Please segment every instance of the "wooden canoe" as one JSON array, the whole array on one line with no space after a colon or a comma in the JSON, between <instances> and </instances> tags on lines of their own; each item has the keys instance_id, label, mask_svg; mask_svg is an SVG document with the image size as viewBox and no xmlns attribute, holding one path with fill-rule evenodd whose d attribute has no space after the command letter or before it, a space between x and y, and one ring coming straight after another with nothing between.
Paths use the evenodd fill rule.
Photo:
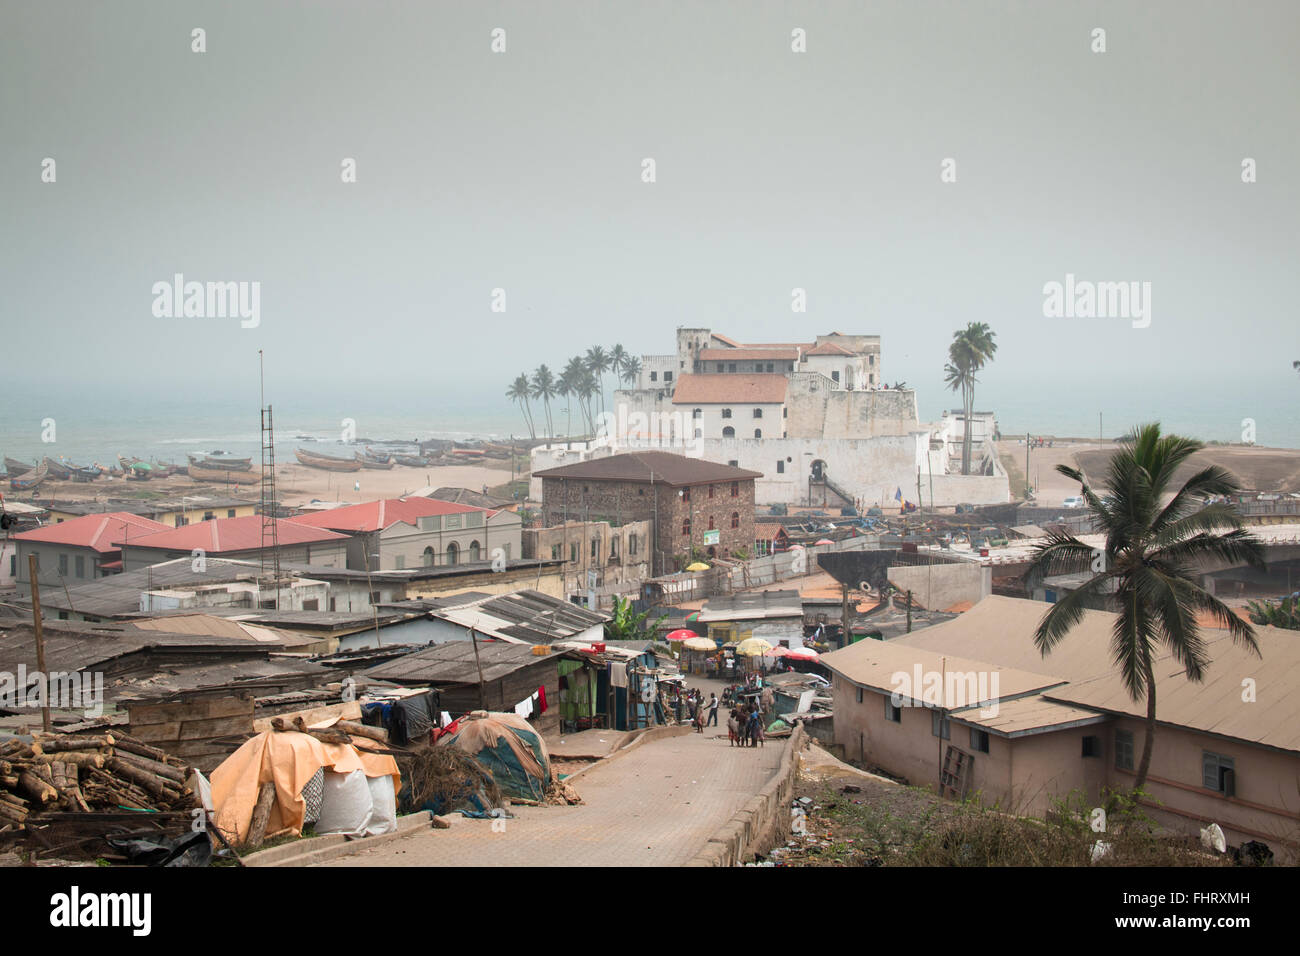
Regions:
<instances>
[{"instance_id":1,"label":"wooden canoe","mask_svg":"<svg viewBox=\"0 0 1300 956\"><path fill-rule=\"evenodd\" d=\"M252 469L251 458L224 458L220 457L187 455L190 465L196 465L206 469L215 469L241 471L248 471Z\"/></svg>"},{"instance_id":2,"label":"wooden canoe","mask_svg":"<svg viewBox=\"0 0 1300 956\"><path fill-rule=\"evenodd\" d=\"M25 474L10 478L10 486L12 490L32 490L38 487L48 476L47 466L43 463L33 469L29 469Z\"/></svg>"},{"instance_id":3,"label":"wooden canoe","mask_svg":"<svg viewBox=\"0 0 1300 956\"><path fill-rule=\"evenodd\" d=\"M209 468L198 464L191 464L188 469L189 477L197 481L210 481L243 485L257 484L261 482L261 476L259 472Z\"/></svg>"},{"instance_id":4,"label":"wooden canoe","mask_svg":"<svg viewBox=\"0 0 1300 956\"><path fill-rule=\"evenodd\" d=\"M362 463L354 458L348 459L337 458L304 451L296 448L295 455L300 463L306 466L330 471L343 472L353 472L361 470Z\"/></svg>"}]
</instances>

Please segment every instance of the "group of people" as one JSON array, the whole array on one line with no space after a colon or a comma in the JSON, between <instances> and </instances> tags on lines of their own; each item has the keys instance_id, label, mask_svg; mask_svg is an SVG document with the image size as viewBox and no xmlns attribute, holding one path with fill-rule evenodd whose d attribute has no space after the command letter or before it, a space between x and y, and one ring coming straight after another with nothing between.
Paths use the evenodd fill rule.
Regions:
<instances>
[{"instance_id":1,"label":"group of people","mask_svg":"<svg viewBox=\"0 0 1300 956\"><path fill-rule=\"evenodd\" d=\"M703 733L705 725L718 726L718 711L720 703L716 695L711 693L708 701L704 700L703 694L698 688L690 690L683 695L679 696L679 709L678 720L681 720L680 708L684 702L691 723L696 733Z\"/></svg>"},{"instance_id":2,"label":"group of people","mask_svg":"<svg viewBox=\"0 0 1300 956\"><path fill-rule=\"evenodd\" d=\"M761 713L756 705L742 704L731 710L728 723L729 740L732 746L761 746L764 741L763 727Z\"/></svg>"}]
</instances>

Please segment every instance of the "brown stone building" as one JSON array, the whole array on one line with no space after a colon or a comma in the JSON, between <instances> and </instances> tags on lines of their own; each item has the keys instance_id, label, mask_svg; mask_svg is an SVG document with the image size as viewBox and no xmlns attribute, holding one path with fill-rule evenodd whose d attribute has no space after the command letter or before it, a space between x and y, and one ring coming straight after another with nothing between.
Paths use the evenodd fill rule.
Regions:
<instances>
[{"instance_id":1,"label":"brown stone building","mask_svg":"<svg viewBox=\"0 0 1300 956\"><path fill-rule=\"evenodd\" d=\"M615 528L632 521L650 521L652 542L651 575L675 572L694 555L728 557L739 551L751 555L755 540L754 481L762 473L661 451L642 451L609 456L534 473L542 481L544 525L553 526L569 521L607 521Z\"/></svg>"}]
</instances>

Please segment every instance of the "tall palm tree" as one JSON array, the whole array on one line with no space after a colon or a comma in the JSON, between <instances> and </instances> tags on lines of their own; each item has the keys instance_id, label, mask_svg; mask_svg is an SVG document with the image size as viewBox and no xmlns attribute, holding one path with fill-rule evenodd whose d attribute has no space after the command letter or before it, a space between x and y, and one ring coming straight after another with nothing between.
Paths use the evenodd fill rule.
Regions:
<instances>
[{"instance_id":1,"label":"tall palm tree","mask_svg":"<svg viewBox=\"0 0 1300 956\"><path fill-rule=\"evenodd\" d=\"M584 367L579 383L578 394L582 402L589 433L594 434L596 429L593 410L591 406L591 400L599 391L597 380L591 370Z\"/></svg>"},{"instance_id":2,"label":"tall palm tree","mask_svg":"<svg viewBox=\"0 0 1300 956\"><path fill-rule=\"evenodd\" d=\"M1109 592L1119 609L1110 644L1111 655L1132 700L1139 703L1145 695L1147 710L1144 749L1133 790L1142 790L1150 768L1156 720L1155 657L1163 646L1181 666L1190 681L1201 682L1210 663L1196 618L1197 611L1209 612L1230 634L1233 641L1259 654L1253 627L1196 583L1196 563L1203 559L1262 566L1262 546L1243 529L1239 515L1230 504L1203 504L1208 497L1238 493L1237 479L1217 465L1199 470L1174 491L1173 475L1203 444L1177 435L1162 435L1158 423L1138 426L1110 460L1101 495L1088 485L1080 470L1058 464L1058 472L1080 483L1087 506L1106 536L1103 556L1064 531L1049 533L1047 542L1036 547L1029 575L1033 584L1049 574L1094 568L1094 575L1080 588L1067 594L1049 609L1035 630L1034 641L1045 658L1081 619L1087 602ZM1097 572L1098 558L1105 560Z\"/></svg>"},{"instance_id":3,"label":"tall palm tree","mask_svg":"<svg viewBox=\"0 0 1300 956\"><path fill-rule=\"evenodd\" d=\"M949 348L949 362L945 366L945 383L954 391L961 390L964 418L964 428L962 452L962 475L970 474L972 443L972 423L976 375L993 357L997 349L995 335L986 323L968 323L967 328L955 332Z\"/></svg>"},{"instance_id":4,"label":"tall palm tree","mask_svg":"<svg viewBox=\"0 0 1300 956\"><path fill-rule=\"evenodd\" d=\"M631 385L635 383L641 370L641 362L638 357L629 355L623 364L620 376L621 381L626 385Z\"/></svg>"},{"instance_id":5,"label":"tall palm tree","mask_svg":"<svg viewBox=\"0 0 1300 956\"><path fill-rule=\"evenodd\" d=\"M547 439L555 437L550 406L550 399L556 395L554 375L544 363L534 371L531 382L531 391L533 398L543 400L547 425Z\"/></svg>"},{"instance_id":6,"label":"tall palm tree","mask_svg":"<svg viewBox=\"0 0 1300 956\"><path fill-rule=\"evenodd\" d=\"M512 383L507 391L506 396L520 406L530 435L530 439L536 439L535 428L529 404L530 392L529 380L527 374L520 374Z\"/></svg>"},{"instance_id":7,"label":"tall palm tree","mask_svg":"<svg viewBox=\"0 0 1300 956\"><path fill-rule=\"evenodd\" d=\"M621 344L615 344L608 353L609 365L610 370L614 376L616 383L621 380L625 363L631 357Z\"/></svg>"},{"instance_id":8,"label":"tall palm tree","mask_svg":"<svg viewBox=\"0 0 1300 956\"><path fill-rule=\"evenodd\" d=\"M604 411L604 398L603 375L610 367L610 357L601 346L597 345L588 349L584 358L584 363L589 371L597 378L598 384L601 411Z\"/></svg>"},{"instance_id":9,"label":"tall palm tree","mask_svg":"<svg viewBox=\"0 0 1300 956\"><path fill-rule=\"evenodd\" d=\"M558 393L566 397L570 428L570 432L572 427L572 400L573 396L579 396L579 411L582 412L580 393L582 378L585 372L581 359L575 357L569 360L560 375L558 382Z\"/></svg>"}]
</instances>

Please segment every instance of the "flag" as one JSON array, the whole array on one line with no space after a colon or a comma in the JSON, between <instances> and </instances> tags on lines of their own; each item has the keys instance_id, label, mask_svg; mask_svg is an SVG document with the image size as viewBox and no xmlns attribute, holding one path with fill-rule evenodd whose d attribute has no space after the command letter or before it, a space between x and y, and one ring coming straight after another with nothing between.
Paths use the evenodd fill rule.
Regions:
<instances>
[{"instance_id":1,"label":"flag","mask_svg":"<svg viewBox=\"0 0 1300 956\"><path fill-rule=\"evenodd\" d=\"M896 489L895 500L898 501L902 500L901 490L901 486Z\"/></svg>"}]
</instances>

